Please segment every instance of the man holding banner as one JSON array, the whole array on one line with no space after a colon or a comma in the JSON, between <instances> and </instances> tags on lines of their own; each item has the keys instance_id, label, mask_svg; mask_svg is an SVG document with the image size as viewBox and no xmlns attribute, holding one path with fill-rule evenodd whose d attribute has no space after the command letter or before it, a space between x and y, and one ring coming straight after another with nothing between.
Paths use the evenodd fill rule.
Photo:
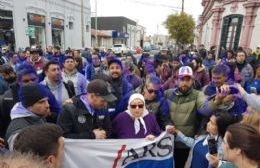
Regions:
<instances>
[{"instance_id":1,"label":"man holding banner","mask_svg":"<svg viewBox=\"0 0 260 168\"><path fill-rule=\"evenodd\" d=\"M174 168L173 150L174 136L165 132L163 132L160 136L156 138L152 141L148 141L145 139L120 139L98 140L89 140L83 139L79 140L71 139L65 139L64 158L63 164L63 168L116 168Z\"/></svg>"},{"instance_id":2,"label":"man holding banner","mask_svg":"<svg viewBox=\"0 0 260 168\"><path fill-rule=\"evenodd\" d=\"M112 130L110 118L106 113L101 113L102 109L103 109L107 106L107 102L115 101L116 97L112 94L107 83L101 79L97 79L92 81L88 84L87 91L89 93L75 97L71 98L73 103L65 104L62 109L62 111L59 117L57 122L63 130L63 135L65 138L80 139L105 139L110 137Z\"/></svg>"}]
</instances>

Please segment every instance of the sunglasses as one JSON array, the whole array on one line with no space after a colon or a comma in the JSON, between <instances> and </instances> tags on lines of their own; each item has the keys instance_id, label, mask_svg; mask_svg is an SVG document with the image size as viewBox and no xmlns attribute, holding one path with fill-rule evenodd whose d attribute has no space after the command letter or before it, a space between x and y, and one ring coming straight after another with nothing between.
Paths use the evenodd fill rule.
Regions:
<instances>
[{"instance_id":1,"label":"sunglasses","mask_svg":"<svg viewBox=\"0 0 260 168\"><path fill-rule=\"evenodd\" d=\"M156 93L154 94L158 93L158 90L150 89L149 90L146 86L146 88L149 93L149 94Z\"/></svg>"},{"instance_id":2,"label":"sunglasses","mask_svg":"<svg viewBox=\"0 0 260 168\"><path fill-rule=\"evenodd\" d=\"M144 106L144 104L141 104L135 105L134 104L129 106L133 109L137 109L135 108L139 107L137 108L142 109Z\"/></svg>"}]
</instances>

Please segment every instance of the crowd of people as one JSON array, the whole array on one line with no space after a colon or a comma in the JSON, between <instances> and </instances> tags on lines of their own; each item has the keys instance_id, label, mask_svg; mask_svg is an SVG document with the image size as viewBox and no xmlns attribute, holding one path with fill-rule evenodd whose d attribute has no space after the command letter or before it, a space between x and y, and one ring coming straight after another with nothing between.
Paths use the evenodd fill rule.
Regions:
<instances>
[{"instance_id":1,"label":"crowd of people","mask_svg":"<svg viewBox=\"0 0 260 168\"><path fill-rule=\"evenodd\" d=\"M139 51L135 54L130 53L114 54L112 50L103 51L88 49L80 50L68 49L63 53L58 46L50 46L44 50L38 47L29 47L16 53L1 52L0 63L0 155L4 155L0 160L0 165L11 165L13 160L23 160L22 156L28 160L24 164L35 165L34 160L43 160L43 165L39 164L34 167L49 167L60 168L64 144L64 138L81 139L120 139L143 138L152 141L164 131L175 136L174 152L175 168L182 168L186 167L198 168L219 167L256 168L260 166L260 75L260 47L254 52L245 51L240 47L237 51L223 50L218 55L213 47L209 52L201 45L198 50L185 50L175 56L169 52L152 55ZM212 139L216 148L212 153Z\"/></svg>"}]
</instances>

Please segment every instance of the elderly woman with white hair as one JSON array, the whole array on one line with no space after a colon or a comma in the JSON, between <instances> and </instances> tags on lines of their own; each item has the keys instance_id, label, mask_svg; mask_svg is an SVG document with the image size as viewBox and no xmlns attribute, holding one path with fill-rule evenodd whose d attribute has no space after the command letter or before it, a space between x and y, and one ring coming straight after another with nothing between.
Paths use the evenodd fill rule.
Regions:
<instances>
[{"instance_id":1,"label":"elderly woman with white hair","mask_svg":"<svg viewBox=\"0 0 260 168\"><path fill-rule=\"evenodd\" d=\"M154 115L153 114L148 112L145 105L145 101L143 95L142 95L138 93L135 93L130 96L128 103L128 109L124 112L120 113L113 121L112 125L113 129L113 134L114 134L116 138L122 139L135 138L145 138L151 140L155 138L153 137L160 135L161 131L162 131L159 126Z\"/></svg>"}]
</instances>

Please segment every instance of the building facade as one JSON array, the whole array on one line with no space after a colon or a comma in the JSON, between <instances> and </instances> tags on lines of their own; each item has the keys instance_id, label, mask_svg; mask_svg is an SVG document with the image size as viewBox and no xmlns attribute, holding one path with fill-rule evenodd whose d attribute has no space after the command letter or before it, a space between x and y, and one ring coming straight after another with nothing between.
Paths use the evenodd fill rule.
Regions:
<instances>
[{"instance_id":1,"label":"building facade","mask_svg":"<svg viewBox=\"0 0 260 168\"><path fill-rule=\"evenodd\" d=\"M63 50L69 47L78 49L91 46L91 31L90 27L91 23L91 19L90 0L17 0L0 0L0 45L13 45L15 50L29 46L36 45L40 45L43 49L50 45L55 45L60 46Z\"/></svg>"},{"instance_id":2,"label":"building facade","mask_svg":"<svg viewBox=\"0 0 260 168\"><path fill-rule=\"evenodd\" d=\"M95 29L91 29L91 40L92 44L91 42L93 48L98 47L102 49L102 48L106 50L107 49L112 48L113 44L112 32L114 31L110 30L98 30L96 31Z\"/></svg>"},{"instance_id":3,"label":"building facade","mask_svg":"<svg viewBox=\"0 0 260 168\"><path fill-rule=\"evenodd\" d=\"M260 31L260 0L202 0L202 5L204 6L204 10L202 14L199 19L199 23L197 27L197 41L198 45L204 44L207 49L213 46L217 47L218 51L221 48L237 50L239 46L246 50L250 49L254 49L260 45L260 39L259 41Z\"/></svg>"},{"instance_id":4,"label":"building facade","mask_svg":"<svg viewBox=\"0 0 260 168\"><path fill-rule=\"evenodd\" d=\"M130 48L139 47L143 45L143 41L145 32L145 28L139 25L134 21L125 17L92 17L91 19L92 29L96 29L99 31L111 31L112 33L112 44L124 44L128 47ZM110 45L105 47L110 48ZM92 36L92 38L96 38L95 36ZM95 42L95 39L91 40ZM97 38L101 38L102 39L101 37L97 37ZM99 47L101 46L96 46Z\"/></svg>"}]
</instances>

